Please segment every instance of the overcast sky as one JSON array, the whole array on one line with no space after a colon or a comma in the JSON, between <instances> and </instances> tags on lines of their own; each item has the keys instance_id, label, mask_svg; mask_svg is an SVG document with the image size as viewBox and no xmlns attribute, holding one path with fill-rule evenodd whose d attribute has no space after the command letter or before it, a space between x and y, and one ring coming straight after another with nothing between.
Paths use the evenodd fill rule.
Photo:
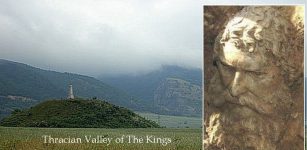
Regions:
<instances>
[{"instance_id":1,"label":"overcast sky","mask_svg":"<svg viewBox=\"0 0 307 150\"><path fill-rule=\"evenodd\" d=\"M86 75L97 76L103 74L135 74L147 72L158 68L162 65L175 65L201 68L202 64L202 2L187 0L27 0L25 1L9 0L0 2L0 58L21 62L41 68L65 72L72 72Z\"/></svg>"}]
</instances>

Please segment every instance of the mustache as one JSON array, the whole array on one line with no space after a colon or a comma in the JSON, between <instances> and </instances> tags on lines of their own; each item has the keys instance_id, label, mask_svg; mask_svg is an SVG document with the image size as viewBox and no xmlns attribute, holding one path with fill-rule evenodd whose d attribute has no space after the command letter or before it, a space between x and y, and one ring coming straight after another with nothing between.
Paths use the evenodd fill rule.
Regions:
<instances>
[{"instance_id":1,"label":"mustache","mask_svg":"<svg viewBox=\"0 0 307 150\"><path fill-rule=\"evenodd\" d=\"M210 98L211 103L213 103L213 105L217 107L221 107L227 103L229 103L237 105L246 107L252 110L257 113L264 115L264 116L279 115L278 112L280 112L275 110L278 109L284 109L282 108L277 108L279 107L275 105L275 103L279 103L287 101L291 102L291 98L287 93L289 92L283 91L276 92L276 94L272 94L272 96L264 97L260 97L250 91L248 91L238 96L233 96L228 88L223 88L223 90L217 91L212 91L212 95Z\"/></svg>"}]
</instances>

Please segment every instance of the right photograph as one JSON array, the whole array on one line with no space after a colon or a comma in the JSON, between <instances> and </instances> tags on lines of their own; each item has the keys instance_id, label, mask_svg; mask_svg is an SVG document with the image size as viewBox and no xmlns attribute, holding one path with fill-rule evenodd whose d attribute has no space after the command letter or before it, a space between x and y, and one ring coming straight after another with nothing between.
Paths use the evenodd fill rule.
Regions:
<instances>
[{"instance_id":1,"label":"right photograph","mask_svg":"<svg viewBox=\"0 0 307 150\"><path fill-rule=\"evenodd\" d=\"M203 135L203 145L205 150L304 150L304 17L304 5L292 5L264 6L259 5L255 6L203 6L204 28L204 84L203 115L204 126Z\"/></svg>"}]
</instances>

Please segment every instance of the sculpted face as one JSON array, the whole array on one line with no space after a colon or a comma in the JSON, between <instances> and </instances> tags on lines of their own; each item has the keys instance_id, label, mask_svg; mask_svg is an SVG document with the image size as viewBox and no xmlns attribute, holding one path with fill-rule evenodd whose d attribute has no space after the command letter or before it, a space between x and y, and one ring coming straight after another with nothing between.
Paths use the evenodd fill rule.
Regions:
<instances>
[{"instance_id":1,"label":"sculpted face","mask_svg":"<svg viewBox=\"0 0 307 150\"><path fill-rule=\"evenodd\" d=\"M279 14L279 7L261 7L245 7L231 19L217 37L214 44L213 65L216 67L208 69L208 74L211 78L207 84L205 99L205 136L204 141L205 149L212 150L222 149L255 150L265 150L288 149L285 145L294 146L293 141L299 141L296 134L299 122L291 129L288 124L297 119L298 114L295 109L298 105L295 92L298 87L299 67L294 65L292 60L300 57L292 57L289 53L294 52L290 39L292 39L287 32L292 27L284 16ZM290 143L280 141L292 141ZM212 78L210 73L214 72Z\"/></svg>"},{"instance_id":2,"label":"sculpted face","mask_svg":"<svg viewBox=\"0 0 307 150\"><path fill-rule=\"evenodd\" d=\"M263 41L260 41L255 38L255 33L259 26L250 20L241 18L235 18L225 30L222 38L220 41L220 50L217 51L217 57L215 58L215 62L222 84L231 97L224 100L229 102L241 105L245 105L249 108L259 113L272 115L278 112L278 109L283 109L273 105L271 103L279 103L283 101L283 99L288 98L287 92L287 87L283 81L285 81L281 73L281 69L276 65L276 61L269 49L262 47ZM234 21L239 21L239 23L232 25Z\"/></svg>"},{"instance_id":3,"label":"sculpted face","mask_svg":"<svg viewBox=\"0 0 307 150\"><path fill-rule=\"evenodd\" d=\"M213 96L208 100L216 106L217 111L210 115L208 131L211 132L208 139L213 140L206 142L211 143L217 142L217 146L221 142L233 148L240 147L255 149L274 149L274 143L278 141L283 127L283 120L286 115L284 114L291 104L291 99L288 86L286 85L284 76L282 74L282 70L278 63L278 59L274 56L273 51L272 41L262 40L260 36L267 36L268 31L264 33L260 25L246 18L233 18L226 27L221 38L216 43L214 62L217 71L210 83L209 92ZM235 135L244 135L244 137L239 137ZM223 127L218 125L223 123ZM278 118L274 120L270 118Z\"/></svg>"}]
</instances>

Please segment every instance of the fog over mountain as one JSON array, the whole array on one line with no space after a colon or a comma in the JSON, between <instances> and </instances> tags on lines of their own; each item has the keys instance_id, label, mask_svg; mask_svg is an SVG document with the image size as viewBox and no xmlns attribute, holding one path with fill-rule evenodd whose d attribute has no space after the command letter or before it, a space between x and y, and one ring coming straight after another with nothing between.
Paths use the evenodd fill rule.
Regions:
<instances>
[{"instance_id":1,"label":"fog over mountain","mask_svg":"<svg viewBox=\"0 0 307 150\"><path fill-rule=\"evenodd\" d=\"M200 1L180 0L175 1L171 0L149 0L145 1L141 0L104 0L100 1L96 0L31 0L23 1L12 0L8 1L0 1L0 58L20 62L44 69L66 72L70 72L93 76L121 74L134 74L145 73L157 69L163 65L172 65L201 68L202 64L202 5Z\"/></svg>"}]
</instances>

